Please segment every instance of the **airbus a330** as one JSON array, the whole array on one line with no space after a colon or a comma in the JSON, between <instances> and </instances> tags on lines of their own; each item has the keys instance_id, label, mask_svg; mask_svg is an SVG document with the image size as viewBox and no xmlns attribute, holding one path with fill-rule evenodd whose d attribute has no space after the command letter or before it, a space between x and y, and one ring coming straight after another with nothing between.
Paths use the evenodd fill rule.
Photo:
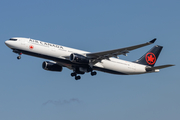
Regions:
<instances>
[{"instance_id":1,"label":"airbus a330","mask_svg":"<svg viewBox=\"0 0 180 120\"><path fill-rule=\"evenodd\" d=\"M125 56L131 51L148 45L152 44L157 40L155 39L154 39L146 43L132 46L123 48L105 51L92 53L59 45L49 43L38 40L31 39L29 38L15 37L10 39L6 41L5 42L6 45L13 50L13 52L18 54L18 55L17 59L21 59L21 55L24 54L50 60L51 61L44 61L42 64L43 69L51 71L55 71L60 72L63 70L63 67L67 67L68 69L72 70L71 76L76 78L74 79L78 80L82 78L79 74L91 73L92 76L96 75L98 70L99 71L113 74L122 75L127 75L142 74L146 73L159 72L159 68L160 69L172 66L171 64L158 66L154 67L154 66L163 47L158 45L156 45L146 53L139 59L133 62L122 60L117 57L120 55L125 55Z\"/></svg>"}]
</instances>

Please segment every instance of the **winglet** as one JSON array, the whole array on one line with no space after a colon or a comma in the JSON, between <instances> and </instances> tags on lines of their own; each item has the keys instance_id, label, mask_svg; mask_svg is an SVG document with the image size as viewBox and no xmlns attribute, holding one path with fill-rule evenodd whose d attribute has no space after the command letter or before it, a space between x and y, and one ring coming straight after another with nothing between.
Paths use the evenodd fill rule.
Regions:
<instances>
[{"instance_id":1,"label":"winglet","mask_svg":"<svg viewBox=\"0 0 180 120\"><path fill-rule=\"evenodd\" d=\"M157 39L155 37L154 39L150 41L150 43L154 43Z\"/></svg>"}]
</instances>

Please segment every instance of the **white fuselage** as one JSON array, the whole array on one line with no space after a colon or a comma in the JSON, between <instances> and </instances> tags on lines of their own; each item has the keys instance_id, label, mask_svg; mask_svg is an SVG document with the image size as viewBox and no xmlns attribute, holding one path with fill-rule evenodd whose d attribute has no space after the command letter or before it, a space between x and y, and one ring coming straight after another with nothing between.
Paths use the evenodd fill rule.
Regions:
<instances>
[{"instance_id":1,"label":"white fuselage","mask_svg":"<svg viewBox=\"0 0 180 120\"><path fill-rule=\"evenodd\" d=\"M14 38L18 40L16 41L7 40L6 42L5 42L7 46L14 50L17 50L22 51L23 54L26 54L38 57L45 58L52 60L63 66L68 68L71 69L71 64L67 62L63 62L63 61L67 61L67 56L69 56L73 53L77 53L83 55L90 52L88 52L71 48L59 45L47 43L48 42L43 42L38 40L34 40L29 38ZM123 60L111 57L112 58L102 60L101 62L96 63L96 64L92 66L97 70L110 73L117 74L124 74L128 75L133 74L140 74L147 73L145 65L138 64L136 63Z\"/></svg>"}]
</instances>

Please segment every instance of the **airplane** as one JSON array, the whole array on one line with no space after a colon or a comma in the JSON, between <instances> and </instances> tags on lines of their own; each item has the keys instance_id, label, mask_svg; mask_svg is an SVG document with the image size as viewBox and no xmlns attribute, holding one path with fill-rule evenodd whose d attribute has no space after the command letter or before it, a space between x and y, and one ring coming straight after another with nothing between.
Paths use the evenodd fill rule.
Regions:
<instances>
[{"instance_id":1,"label":"airplane","mask_svg":"<svg viewBox=\"0 0 180 120\"><path fill-rule=\"evenodd\" d=\"M42 41L29 38L17 37L15 37L5 41L6 45L13 50L13 52L18 54L20 55L16 58L21 60L21 55L24 54L32 56L50 60L51 61L44 61L42 64L42 68L46 70L60 72L63 70L63 67L66 67L74 72L70 73L73 78L74 76L76 81L77 80L81 79L81 76L77 75L80 74L91 73L92 76L96 75L98 70L99 71L113 74L122 75L131 75L149 73L155 72L159 72L161 70L159 69L170 67L175 65L170 64L158 66L154 67L154 66L163 47L158 45L156 45L146 53L139 59L135 61L132 62L119 59L118 55L123 55L127 56L127 52L128 53L133 50L152 44L156 41L156 38L148 42L141 44L123 48L93 53L67 47Z\"/></svg>"}]
</instances>

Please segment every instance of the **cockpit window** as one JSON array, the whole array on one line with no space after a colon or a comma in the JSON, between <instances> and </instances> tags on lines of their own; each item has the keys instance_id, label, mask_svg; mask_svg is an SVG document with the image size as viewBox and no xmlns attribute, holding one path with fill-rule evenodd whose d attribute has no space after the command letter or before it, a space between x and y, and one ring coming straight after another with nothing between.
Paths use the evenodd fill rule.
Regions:
<instances>
[{"instance_id":1,"label":"cockpit window","mask_svg":"<svg viewBox=\"0 0 180 120\"><path fill-rule=\"evenodd\" d=\"M15 39L11 38L11 39L8 40L17 41L17 39Z\"/></svg>"}]
</instances>

